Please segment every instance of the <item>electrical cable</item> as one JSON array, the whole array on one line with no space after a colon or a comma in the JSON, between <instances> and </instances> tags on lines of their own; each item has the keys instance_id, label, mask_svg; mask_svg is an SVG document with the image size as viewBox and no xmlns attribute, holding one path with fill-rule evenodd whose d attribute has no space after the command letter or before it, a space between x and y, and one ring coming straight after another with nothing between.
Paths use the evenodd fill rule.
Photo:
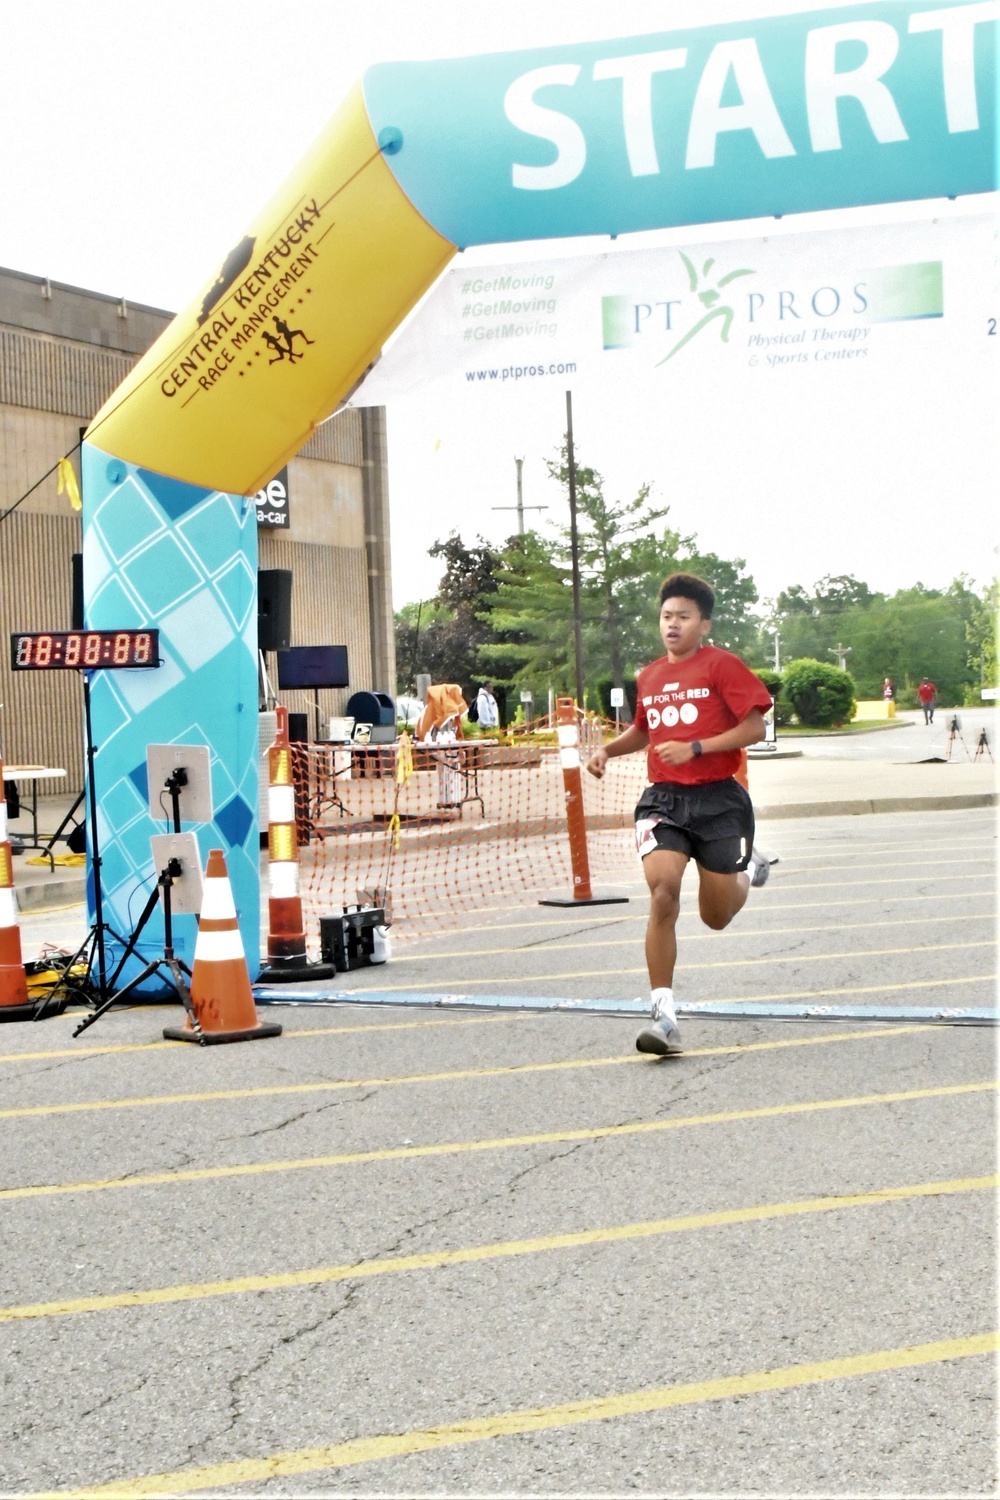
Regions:
<instances>
[{"instance_id":1,"label":"electrical cable","mask_svg":"<svg viewBox=\"0 0 1000 1500\"><path fill-rule=\"evenodd\" d=\"M6 510L0 513L0 524L8 518L20 505L26 499L49 477L56 472L63 461L69 458L81 448L82 438L65 454L59 459L27 490Z\"/></svg>"}]
</instances>

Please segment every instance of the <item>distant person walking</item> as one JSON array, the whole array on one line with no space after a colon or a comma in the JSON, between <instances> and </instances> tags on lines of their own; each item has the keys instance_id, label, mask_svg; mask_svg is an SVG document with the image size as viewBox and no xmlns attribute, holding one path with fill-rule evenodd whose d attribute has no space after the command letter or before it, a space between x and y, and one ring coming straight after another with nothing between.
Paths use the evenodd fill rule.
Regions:
<instances>
[{"instance_id":1,"label":"distant person walking","mask_svg":"<svg viewBox=\"0 0 1000 1500\"><path fill-rule=\"evenodd\" d=\"M925 677L921 681L917 690L918 696L924 715L925 725L933 723L936 700L936 686Z\"/></svg>"},{"instance_id":2,"label":"distant person walking","mask_svg":"<svg viewBox=\"0 0 1000 1500\"><path fill-rule=\"evenodd\" d=\"M499 711L497 702L494 695L492 683L484 683L479 689L476 701L477 721L482 728L495 728L499 726Z\"/></svg>"},{"instance_id":3,"label":"distant person walking","mask_svg":"<svg viewBox=\"0 0 1000 1500\"><path fill-rule=\"evenodd\" d=\"M895 696L893 683L890 677L885 677L882 691L883 699L887 702L893 701Z\"/></svg>"}]
</instances>

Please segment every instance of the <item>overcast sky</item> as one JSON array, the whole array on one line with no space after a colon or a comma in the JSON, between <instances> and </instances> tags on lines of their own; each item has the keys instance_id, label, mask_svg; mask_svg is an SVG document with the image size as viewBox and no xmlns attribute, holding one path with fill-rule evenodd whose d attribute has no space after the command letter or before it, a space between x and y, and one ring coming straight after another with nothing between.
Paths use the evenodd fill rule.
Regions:
<instances>
[{"instance_id":1,"label":"overcast sky","mask_svg":"<svg viewBox=\"0 0 1000 1500\"><path fill-rule=\"evenodd\" d=\"M306 0L279 6L259 0L90 0L0 0L4 84L0 94L0 265L172 310L186 305L312 141L351 85L371 63L406 58L431 58L561 43L815 8L788 0L505 0L380 0L376 3ZM696 531L716 552L743 553L764 594L832 572L851 572L886 590L915 581L942 586L959 570L984 580L997 564L985 483L977 489L974 454L961 483L973 491L966 507L929 479L884 526L823 526L810 541L810 527L776 526L772 515L749 527L716 495L673 494L664 433L641 432L593 405L582 407L576 428L583 459L604 472L610 493L626 495L647 479L681 531ZM491 507L514 502L515 454L525 457L525 502L550 506L543 519L559 518L563 497L545 478L544 460L557 451L563 424L560 400L543 413L528 392L520 421L508 404L502 417L461 418L409 401L389 410L396 603L432 594L438 569L423 555L432 541L455 527L499 541L513 520ZM477 263L548 253L548 246L469 251ZM691 241L767 232L757 225L691 231ZM729 506L740 505L740 476L734 473ZM983 468L989 467L990 434L983 434ZM845 220L832 216L808 216L807 225ZM884 210L884 218L906 217L907 210ZM654 235L619 240L651 244Z\"/></svg>"}]
</instances>

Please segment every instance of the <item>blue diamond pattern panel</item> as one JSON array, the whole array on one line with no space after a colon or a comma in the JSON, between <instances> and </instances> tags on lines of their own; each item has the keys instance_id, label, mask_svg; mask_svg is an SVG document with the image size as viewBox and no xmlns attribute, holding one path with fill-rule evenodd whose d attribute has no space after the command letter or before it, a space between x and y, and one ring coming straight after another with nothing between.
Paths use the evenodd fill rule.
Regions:
<instances>
[{"instance_id":1,"label":"blue diamond pattern panel","mask_svg":"<svg viewBox=\"0 0 1000 1500\"><path fill-rule=\"evenodd\" d=\"M223 833L228 845L243 845L254 821L253 811L241 797L237 795L217 814L216 823Z\"/></svg>"},{"instance_id":2,"label":"blue diamond pattern panel","mask_svg":"<svg viewBox=\"0 0 1000 1500\"><path fill-rule=\"evenodd\" d=\"M214 494L178 524L177 532L191 550L201 561L206 571L212 576L234 564L233 555L225 540L233 525L233 505L229 496Z\"/></svg>"},{"instance_id":3,"label":"blue diamond pattern panel","mask_svg":"<svg viewBox=\"0 0 1000 1500\"><path fill-rule=\"evenodd\" d=\"M126 481L114 488L100 507L95 518L97 533L111 557L119 562L164 530L164 521L161 513L138 484Z\"/></svg>"},{"instance_id":4,"label":"blue diamond pattern panel","mask_svg":"<svg viewBox=\"0 0 1000 1500\"><path fill-rule=\"evenodd\" d=\"M162 511L171 522L177 521L213 492L183 482L155 472L140 468L135 472L148 493L154 497Z\"/></svg>"},{"instance_id":5,"label":"blue diamond pattern panel","mask_svg":"<svg viewBox=\"0 0 1000 1500\"><path fill-rule=\"evenodd\" d=\"M214 811L213 821L183 827L196 833L203 866L212 847L224 849L251 977L260 969L260 893L257 815L257 666L255 634L244 627L255 604L257 545L255 509L243 499L207 491L136 467L83 444L84 552L97 566L83 571L86 623L95 629L145 625L159 629L162 665L152 670L96 671L90 675L99 828L105 920L126 937L156 880L149 842L151 834L169 831L169 820L150 818L146 777L146 749L149 744L205 744L210 750ZM123 981L163 951L163 916L158 908L147 926ZM197 922L182 916L174 924L175 951L189 965L193 964ZM166 992L165 982L155 977L144 987L147 994ZM93 865L88 870L88 901L94 910Z\"/></svg>"}]
</instances>

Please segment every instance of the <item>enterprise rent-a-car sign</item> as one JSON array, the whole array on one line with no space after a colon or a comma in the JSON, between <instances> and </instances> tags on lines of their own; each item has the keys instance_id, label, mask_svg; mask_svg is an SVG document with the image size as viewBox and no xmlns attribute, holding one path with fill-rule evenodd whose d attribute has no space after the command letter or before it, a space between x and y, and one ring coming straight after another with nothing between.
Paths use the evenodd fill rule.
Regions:
<instances>
[{"instance_id":1,"label":"enterprise rent-a-car sign","mask_svg":"<svg viewBox=\"0 0 1000 1500\"><path fill-rule=\"evenodd\" d=\"M265 487L258 491L255 498L257 523L259 527L279 529L286 529L290 527L288 470L286 465L278 473Z\"/></svg>"}]
</instances>

